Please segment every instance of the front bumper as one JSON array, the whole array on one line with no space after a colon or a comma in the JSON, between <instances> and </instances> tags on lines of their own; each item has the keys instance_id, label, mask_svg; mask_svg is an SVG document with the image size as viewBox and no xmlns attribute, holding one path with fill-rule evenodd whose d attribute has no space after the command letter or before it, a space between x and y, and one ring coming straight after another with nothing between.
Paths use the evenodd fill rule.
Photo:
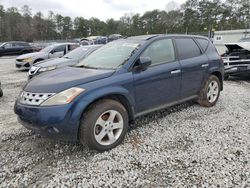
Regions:
<instances>
[{"instance_id":1,"label":"front bumper","mask_svg":"<svg viewBox=\"0 0 250 188\"><path fill-rule=\"evenodd\" d=\"M21 124L28 129L32 130L40 134L50 138L69 141L76 141L78 138L78 134L79 122L85 106L87 106L87 103L81 102L76 104L72 104L56 106L45 107L39 106L32 106L20 104L19 102L16 102L14 108L15 113L18 115L18 119Z\"/></svg>"},{"instance_id":2,"label":"front bumper","mask_svg":"<svg viewBox=\"0 0 250 188\"><path fill-rule=\"evenodd\" d=\"M31 63L29 62L21 62L16 60L15 64L17 69L22 70L29 70L31 66Z\"/></svg>"}]
</instances>

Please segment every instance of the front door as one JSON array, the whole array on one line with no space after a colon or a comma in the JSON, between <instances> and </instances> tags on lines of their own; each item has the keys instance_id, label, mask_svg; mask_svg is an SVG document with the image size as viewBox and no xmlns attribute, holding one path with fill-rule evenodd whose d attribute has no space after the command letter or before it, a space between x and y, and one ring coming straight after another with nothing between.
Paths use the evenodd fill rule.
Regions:
<instances>
[{"instance_id":1,"label":"front door","mask_svg":"<svg viewBox=\"0 0 250 188\"><path fill-rule=\"evenodd\" d=\"M152 42L141 55L141 57L150 57L153 63L145 71L133 73L134 83L136 98L136 113L140 113L159 107L177 100L180 98L181 71L179 62L176 60L175 55L172 39L163 39Z\"/></svg>"},{"instance_id":2,"label":"front door","mask_svg":"<svg viewBox=\"0 0 250 188\"><path fill-rule=\"evenodd\" d=\"M58 46L53 49L49 55L49 58L56 58L64 56L66 53L66 45L60 45L62 46Z\"/></svg>"}]
</instances>

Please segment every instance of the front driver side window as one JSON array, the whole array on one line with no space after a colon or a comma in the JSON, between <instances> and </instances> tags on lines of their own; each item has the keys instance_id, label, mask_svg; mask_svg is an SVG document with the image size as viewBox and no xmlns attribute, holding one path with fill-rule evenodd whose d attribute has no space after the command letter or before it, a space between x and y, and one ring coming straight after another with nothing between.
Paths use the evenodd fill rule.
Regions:
<instances>
[{"instance_id":1,"label":"front driver side window","mask_svg":"<svg viewBox=\"0 0 250 188\"><path fill-rule=\"evenodd\" d=\"M173 44L172 39L163 39L154 42L148 46L146 50L143 52L141 56L144 57L150 57L152 61L152 65L160 64L170 62L175 60L175 55L174 48Z\"/></svg>"},{"instance_id":2,"label":"front driver side window","mask_svg":"<svg viewBox=\"0 0 250 188\"><path fill-rule=\"evenodd\" d=\"M6 43L4 46L4 48L9 49L10 47L11 49L13 45L10 43Z\"/></svg>"},{"instance_id":3,"label":"front driver side window","mask_svg":"<svg viewBox=\"0 0 250 188\"><path fill-rule=\"evenodd\" d=\"M54 53L59 52L65 52L66 50L66 45L64 45L56 47L53 51Z\"/></svg>"}]
</instances>

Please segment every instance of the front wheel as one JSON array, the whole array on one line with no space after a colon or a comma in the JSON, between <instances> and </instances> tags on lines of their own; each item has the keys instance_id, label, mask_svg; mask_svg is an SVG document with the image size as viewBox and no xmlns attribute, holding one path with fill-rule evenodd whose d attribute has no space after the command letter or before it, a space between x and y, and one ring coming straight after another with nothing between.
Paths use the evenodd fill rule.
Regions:
<instances>
[{"instance_id":1,"label":"front wheel","mask_svg":"<svg viewBox=\"0 0 250 188\"><path fill-rule=\"evenodd\" d=\"M3 95L3 92L1 88L0 89L0 97L4 96Z\"/></svg>"},{"instance_id":2,"label":"front wheel","mask_svg":"<svg viewBox=\"0 0 250 188\"><path fill-rule=\"evenodd\" d=\"M211 75L207 80L201 91L200 91L198 103L202 106L207 107L211 107L215 105L218 100L219 96L220 96L220 92L221 84L219 79L215 75Z\"/></svg>"},{"instance_id":3,"label":"front wheel","mask_svg":"<svg viewBox=\"0 0 250 188\"><path fill-rule=\"evenodd\" d=\"M94 149L100 151L105 151L113 148L120 144L123 140L126 134L128 127L128 115L126 110L123 105L116 101L108 99L104 99L95 103L91 105L87 111L83 116L81 120L80 130L79 134L80 138L80 142L87 145L90 149Z\"/></svg>"}]
</instances>

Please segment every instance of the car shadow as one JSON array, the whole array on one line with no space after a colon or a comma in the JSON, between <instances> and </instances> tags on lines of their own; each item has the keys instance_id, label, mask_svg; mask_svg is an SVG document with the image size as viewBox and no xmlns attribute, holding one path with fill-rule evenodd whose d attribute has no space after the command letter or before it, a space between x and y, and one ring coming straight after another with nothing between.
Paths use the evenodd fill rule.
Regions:
<instances>
[{"instance_id":1,"label":"car shadow","mask_svg":"<svg viewBox=\"0 0 250 188\"><path fill-rule=\"evenodd\" d=\"M224 81L234 81L238 82L241 81L245 81L250 82L250 74L249 77L241 77L231 76L227 79Z\"/></svg>"}]
</instances>

